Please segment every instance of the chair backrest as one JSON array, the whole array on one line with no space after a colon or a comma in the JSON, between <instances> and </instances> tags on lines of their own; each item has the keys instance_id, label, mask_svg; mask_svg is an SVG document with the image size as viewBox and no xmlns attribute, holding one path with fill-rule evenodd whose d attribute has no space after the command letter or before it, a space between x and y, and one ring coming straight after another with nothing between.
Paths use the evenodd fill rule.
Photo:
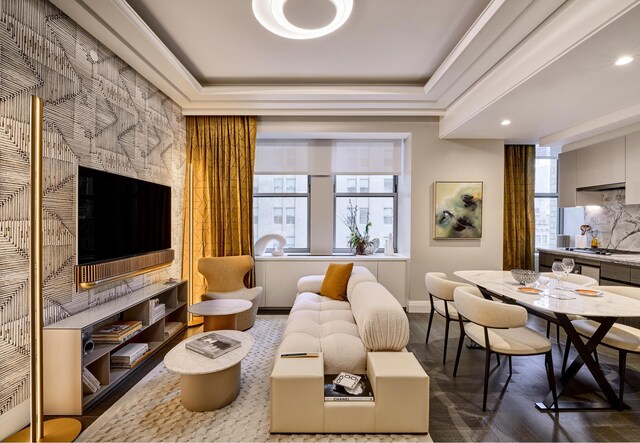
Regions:
<instances>
[{"instance_id":1,"label":"chair backrest","mask_svg":"<svg viewBox=\"0 0 640 443\"><path fill-rule=\"evenodd\" d=\"M454 290L454 303L456 308L461 315L468 320L474 323L491 328L512 328L525 326L527 322L527 313L526 309L520 306L512 305L485 299L479 296L479 289L471 287L459 287Z\"/></svg>"},{"instance_id":2,"label":"chair backrest","mask_svg":"<svg viewBox=\"0 0 640 443\"><path fill-rule=\"evenodd\" d=\"M208 292L229 292L245 288L244 278L247 273L252 270L254 262L253 258L248 255L240 256L216 257L209 257L198 259L198 270L206 279Z\"/></svg>"},{"instance_id":3,"label":"chair backrest","mask_svg":"<svg viewBox=\"0 0 640 443\"><path fill-rule=\"evenodd\" d=\"M602 291L609 292L628 297L640 300L640 287L620 286L593 286L593 289L601 290Z\"/></svg>"},{"instance_id":4,"label":"chair backrest","mask_svg":"<svg viewBox=\"0 0 640 443\"><path fill-rule=\"evenodd\" d=\"M598 281L586 275L576 274L571 273L566 276L563 276L562 279L564 281L583 286L594 286L598 284ZM543 272L539 275L549 278L554 279L559 279L551 272Z\"/></svg>"},{"instance_id":5,"label":"chair backrest","mask_svg":"<svg viewBox=\"0 0 640 443\"><path fill-rule=\"evenodd\" d=\"M439 299L450 301L453 301L454 297L454 290L458 287L464 286L471 287L468 284L452 281L448 279L446 273L434 272L429 272L425 274L425 285L428 292Z\"/></svg>"}]
</instances>

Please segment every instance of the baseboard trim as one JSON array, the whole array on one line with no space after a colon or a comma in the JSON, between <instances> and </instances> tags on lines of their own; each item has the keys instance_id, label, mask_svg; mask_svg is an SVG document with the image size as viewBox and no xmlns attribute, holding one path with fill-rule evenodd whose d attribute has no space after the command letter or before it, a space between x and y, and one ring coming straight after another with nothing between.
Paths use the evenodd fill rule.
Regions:
<instances>
[{"instance_id":1,"label":"baseboard trim","mask_svg":"<svg viewBox=\"0 0 640 443\"><path fill-rule=\"evenodd\" d=\"M0 441L3 441L10 436L19 431L28 425L30 420L30 401L24 401L0 416Z\"/></svg>"},{"instance_id":2,"label":"baseboard trim","mask_svg":"<svg viewBox=\"0 0 640 443\"><path fill-rule=\"evenodd\" d=\"M430 310L430 303L427 299L423 301L409 301L408 304L408 312L411 313L428 313Z\"/></svg>"}]
</instances>

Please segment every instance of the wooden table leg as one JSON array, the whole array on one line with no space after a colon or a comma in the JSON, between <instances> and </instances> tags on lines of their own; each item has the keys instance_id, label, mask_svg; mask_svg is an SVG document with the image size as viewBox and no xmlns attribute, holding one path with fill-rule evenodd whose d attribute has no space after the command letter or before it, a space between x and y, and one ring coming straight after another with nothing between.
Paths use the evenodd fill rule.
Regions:
<instances>
[{"instance_id":1,"label":"wooden table leg","mask_svg":"<svg viewBox=\"0 0 640 443\"><path fill-rule=\"evenodd\" d=\"M214 331L219 330L237 330L237 314L231 314L227 315L216 315L204 316L204 323L203 328L204 332Z\"/></svg>"},{"instance_id":2,"label":"wooden table leg","mask_svg":"<svg viewBox=\"0 0 640 443\"><path fill-rule=\"evenodd\" d=\"M556 313L558 321L565 331L577 351L578 355L557 382L558 398L568 384L585 364L609 402L559 402L558 408L562 410L603 409L620 409L620 400L604 375L600 366L592 356L593 352L615 322L616 318L610 317L592 318L601 324L592 336L585 342L578 333L566 314ZM537 403L538 409L553 409L553 399L550 392L542 403Z\"/></svg>"}]
</instances>

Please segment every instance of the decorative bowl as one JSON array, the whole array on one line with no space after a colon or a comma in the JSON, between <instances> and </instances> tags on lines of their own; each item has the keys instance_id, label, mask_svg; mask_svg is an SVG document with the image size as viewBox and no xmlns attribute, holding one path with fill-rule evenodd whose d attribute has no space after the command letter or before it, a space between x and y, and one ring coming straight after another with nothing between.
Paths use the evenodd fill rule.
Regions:
<instances>
[{"instance_id":1,"label":"decorative bowl","mask_svg":"<svg viewBox=\"0 0 640 443\"><path fill-rule=\"evenodd\" d=\"M513 278L519 283L525 285L530 285L536 282L540 278L540 273L536 271L521 269L514 269L510 271Z\"/></svg>"}]
</instances>

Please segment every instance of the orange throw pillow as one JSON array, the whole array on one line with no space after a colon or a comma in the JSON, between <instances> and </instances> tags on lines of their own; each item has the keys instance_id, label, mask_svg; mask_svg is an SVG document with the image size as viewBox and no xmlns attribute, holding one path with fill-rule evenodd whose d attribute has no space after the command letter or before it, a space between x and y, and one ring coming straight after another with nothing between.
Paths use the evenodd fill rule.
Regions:
<instances>
[{"instance_id":1,"label":"orange throw pillow","mask_svg":"<svg viewBox=\"0 0 640 443\"><path fill-rule=\"evenodd\" d=\"M340 264L330 263L321 286L320 295L329 297L336 300L344 301L346 298L346 292L347 286L353 267L353 263Z\"/></svg>"}]
</instances>

